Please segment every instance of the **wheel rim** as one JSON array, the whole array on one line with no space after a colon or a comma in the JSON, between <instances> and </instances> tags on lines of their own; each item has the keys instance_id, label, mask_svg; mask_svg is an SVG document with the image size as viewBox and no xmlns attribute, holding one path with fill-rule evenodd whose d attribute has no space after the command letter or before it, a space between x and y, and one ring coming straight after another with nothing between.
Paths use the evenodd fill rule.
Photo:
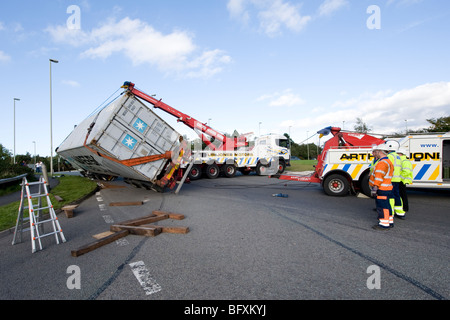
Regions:
<instances>
[{"instance_id":1,"label":"wheel rim","mask_svg":"<svg viewBox=\"0 0 450 320\"><path fill-rule=\"evenodd\" d=\"M329 186L330 190L331 190L336 193L342 191L344 186L342 182L340 180L334 179L330 181Z\"/></svg>"}]
</instances>

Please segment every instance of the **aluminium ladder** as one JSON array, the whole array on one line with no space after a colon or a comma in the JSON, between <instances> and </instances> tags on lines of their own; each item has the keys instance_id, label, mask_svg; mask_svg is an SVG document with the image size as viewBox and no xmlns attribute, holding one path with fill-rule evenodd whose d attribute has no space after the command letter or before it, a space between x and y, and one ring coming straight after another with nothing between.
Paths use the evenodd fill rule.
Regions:
<instances>
[{"instance_id":1,"label":"aluminium ladder","mask_svg":"<svg viewBox=\"0 0 450 320\"><path fill-rule=\"evenodd\" d=\"M55 235L56 244L60 243L59 236L62 242L66 242L65 238L49 196L47 188L47 183L42 176L38 182L28 182L26 178L23 178L21 186L22 186L21 197L17 220L12 245L22 241L22 232L30 230L32 243L32 253L37 252L36 243L38 243L40 251L42 247L41 239L50 235ZM52 231L48 233L44 233L44 223L51 223ZM38 193L32 194L29 187L33 185L39 185ZM30 228L24 229L23 226L24 221L28 221L29 219ZM43 211L48 209L49 213L49 217L44 220ZM29 217L23 217L24 209L28 209ZM42 201L43 197L46 201L46 206L43 206ZM28 202L28 206L25 205L25 197ZM33 199L37 199L37 201L33 201Z\"/></svg>"}]
</instances>

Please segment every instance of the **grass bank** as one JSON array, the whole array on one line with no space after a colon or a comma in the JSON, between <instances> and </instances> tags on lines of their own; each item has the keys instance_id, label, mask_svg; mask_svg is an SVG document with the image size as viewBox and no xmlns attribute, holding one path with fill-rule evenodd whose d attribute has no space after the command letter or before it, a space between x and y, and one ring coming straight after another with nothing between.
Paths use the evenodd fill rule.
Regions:
<instances>
[{"instance_id":1,"label":"grass bank","mask_svg":"<svg viewBox=\"0 0 450 320\"><path fill-rule=\"evenodd\" d=\"M62 208L63 206L77 201L93 192L97 187L97 183L87 178L76 176L66 176L58 178L59 183L55 188L50 191L50 198L55 210ZM18 201L8 205L0 206L0 231L15 227L20 201ZM60 197L64 200L60 202L54 197L56 195ZM24 216L28 216L28 212L24 212ZM43 200L43 204L45 204L46 200Z\"/></svg>"},{"instance_id":2,"label":"grass bank","mask_svg":"<svg viewBox=\"0 0 450 320\"><path fill-rule=\"evenodd\" d=\"M286 167L286 171L296 172L309 171L313 171L315 170L314 165L318 164L317 163L317 160L293 160L292 162L291 160L291 165L290 167Z\"/></svg>"}]
</instances>

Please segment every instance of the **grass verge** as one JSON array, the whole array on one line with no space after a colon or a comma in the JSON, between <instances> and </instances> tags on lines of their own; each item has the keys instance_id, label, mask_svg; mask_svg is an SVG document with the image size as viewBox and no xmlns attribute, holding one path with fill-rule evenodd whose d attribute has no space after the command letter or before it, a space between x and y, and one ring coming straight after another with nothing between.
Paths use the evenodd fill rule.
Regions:
<instances>
[{"instance_id":1,"label":"grass verge","mask_svg":"<svg viewBox=\"0 0 450 320\"><path fill-rule=\"evenodd\" d=\"M314 165L317 165L317 160L293 160L292 162L291 160L291 165L290 167L286 167L286 171L296 172L309 171L313 171L315 170Z\"/></svg>"},{"instance_id":2,"label":"grass verge","mask_svg":"<svg viewBox=\"0 0 450 320\"><path fill-rule=\"evenodd\" d=\"M50 191L50 198L55 210L57 210L68 204L76 202L93 192L97 187L97 183L87 178L76 176L66 176L58 178L59 183L55 188ZM15 227L20 201L18 201L4 206L0 206L0 231ZM60 203L53 195L57 195L63 199ZM24 216L28 216L28 213L25 209ZM46 206L46 201L43 199L43 206Z\"/></svg>"}]
</instances>

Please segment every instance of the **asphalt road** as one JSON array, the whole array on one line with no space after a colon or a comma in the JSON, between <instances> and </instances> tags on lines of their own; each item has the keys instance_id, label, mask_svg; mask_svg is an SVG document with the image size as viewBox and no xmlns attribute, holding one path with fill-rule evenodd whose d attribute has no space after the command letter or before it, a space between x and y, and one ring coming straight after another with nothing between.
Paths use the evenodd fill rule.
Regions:
<instances>
[{"instance_id":1,"label":"asphalt road","mask_svg":"<svg viewBox=\"0 0 450 320\"><path fill-rule=\"evenodd\" d=\"M423 300L450 299L449 251L450 247L450 196L449 192L409 191L410 208L406 220L395 220L395 227L387 231L376 231L371 228L376 222L373 199L351 196L340 198L326 196L319 185L284 181L255 176L238 176L231 179L201 180L185 184L178 195L171 192L162 194L130 186L121 181L110 183L124 188L106 188L82 203L71 220L59 214L60 221L67 242L57 245L52 237L45 238L43 251L32 253L29 233L23 233L23 243L11 246L12 234L3 233L0 239L0 300L28 299L49 300L57 299L124 300L327 300ZM155 237L131 235L78 257L71 257L71 251L95 240L92 236L109 230L110 224L150 214L154 209L184 214L186 219L159 221L159 225L188 226L191 232L185 234L160 234ZM144 201L144 205L120 207L108 206L112 201ZM288 198L271 197L273 193L288 193Z\"/></svg>"}]
</instances>

